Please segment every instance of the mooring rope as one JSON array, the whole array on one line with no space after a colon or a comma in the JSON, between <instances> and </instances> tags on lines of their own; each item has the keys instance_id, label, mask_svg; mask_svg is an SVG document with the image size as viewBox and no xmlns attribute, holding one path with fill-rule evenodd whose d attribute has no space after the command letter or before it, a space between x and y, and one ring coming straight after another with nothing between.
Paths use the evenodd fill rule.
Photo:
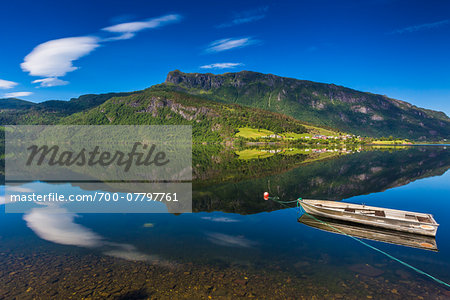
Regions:
<instances>
[{"instance_id":1,"label":"mooring rope","mask_svg":"<svg viewBox=\"0 0 450 300\"><path fill-rule=\"evenodd\" d=\"M286 201L279 201L279 197L269 197L269 199L275 202L279 203L288 208L293 208L285 204L296 202L299 209L305 214L317 221L344 235L347 236L369 248L374 250L403 265L415 271L420 274L428 277L436 282L441 284L450 289L450 284L447 283L407 263L395 257L390 254L367 243L358 238L348 234L322 220L319 219L308 213L301 207L300 202L301 198L296 200Z\"/></svg>"}]
</instances>

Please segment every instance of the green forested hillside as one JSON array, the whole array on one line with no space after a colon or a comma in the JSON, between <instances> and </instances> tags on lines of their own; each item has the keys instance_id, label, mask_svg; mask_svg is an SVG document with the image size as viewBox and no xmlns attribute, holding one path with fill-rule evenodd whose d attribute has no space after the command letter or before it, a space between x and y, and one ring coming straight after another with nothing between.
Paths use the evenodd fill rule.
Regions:
<instances>
[{"instance_id":1,"label":"green forested hillside","mask_svg":"<svg viewBox=\"0 0 450 300\"><path fill-rule=\"evenodd\" d=\"M405 102L378 95L358 91L339 86L246 71L219 75L207 74L189 74L178 71L169 72L166 82L142 91L127 93L91 94L65 101L54 100L36 103L15 99L0 99L0 124L121 124L189 124L193 126L194 137L200 140L216 141L234 137L239 129L243 130L238 136L245 136L244 129L251 136L259 136L261 132L252 130L264 129L274 133L269 136L290 132L283 137L296 138L307 131L312 133L310 127L301 125L313 125L332 130L330 134L328 130L315 129L313 134L337 135L337 131L369 137L386 137L391 136L402 139L425 140L437 141L450 138L450 120L444 113L420 108Z\"/></svg>"},{"instance_id":2,"label":"green forested hillside","mask_svg":"<svg viewBox=\"0 0 450 300\"><path fill-rule=\"evenodd\" d=\"M224 103L234 103L281 113L315 125L332 127L355 134L375 137L390 136L420 140L438 140L450 137L450 120L444 113L417 107L406 102L389 98L385 96L362 92L332 84L327 84L281 77L275 75L244 71L237 73L227 73L220 75L193 73L183 73L179 71L169 72L165 85L173 89L183 91L209 99Z\"/></svg>"},{"instance_id":3,"label":"green forested hillside","mask_svg":"<svg viewBox=\"0 0 450 300\"><path fill-rule=\"evenodd\" d=\"M91 108L96 106L115 96L122 96L130 94L128 93L110 93L106 94L101 94L97 95L93 94L89 94L74 98L69 101L51 100L39 103L34 103L18 99L9 98L5 99L0 99L0 124L5 125L24 124L55 124L62 118L71 114Z\"/></svg>"},{"instance_id":4,"label":"green forested hillside","mask_svg":"<svg viewBox=\"0 0 450 300\"><path fill-rule=\"evenodd\" d=\"M157 86L147 90L121 97L114 97L94 108L62 118L58 123L63 124L100 124L105 125L112 124L116 125L123 124L174 125L192 125L194 141L221 141L234 138L240 127L248 127L265 129L278 133L290 132L297 133L304 133L308 131L298 120L281 114L269 112L255 108L249 108L234 104L227 104L206 100L199 97L180 92L173 91L166 88Z\"/></svg>"}]
</instances>

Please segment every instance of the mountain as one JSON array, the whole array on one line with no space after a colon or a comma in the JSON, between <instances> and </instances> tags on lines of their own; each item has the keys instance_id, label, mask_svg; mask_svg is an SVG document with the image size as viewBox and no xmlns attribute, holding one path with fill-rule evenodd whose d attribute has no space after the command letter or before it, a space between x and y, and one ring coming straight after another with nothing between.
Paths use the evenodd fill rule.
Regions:
<instances>
[{"instance_id":1,"label":"mountain","mask_svg":"<svg viewBox=\"0 0 450 300\"><path fill-rule=\"evenodd\" d=\"M191 73L173 71L168 74L165 83L153 86L147 90L127 93L89 94L66 101L53 100L39 103L33 103L17 99L0 99L0 124L54 124L74 122L78 124L190 124L194 126L195 137L205 140L220 140L234 136L238 128L245 127L267 129L276 133L289 132L301 133L307 130L302 124L306 124L324 127L337 131L372 137L391 136L410 139L435 141L450 138L450 119L444 113L416 107L406 102L389 98L385 96L362 92L339 86L246 71L219 75Z\"/></svg>"},{"instance_id":2,"label":"mountain","mask_svg":"<svg viewBox=\"0 0 450 300\"><path fill-rule=\"evenodd\" d=\"M39 103L35 103L13 98L0 99L0 124L5 125L10 125L19 124L23 125L30 124L56 124L58 120L64 117L99 105L109 99L115 96L124 96L131 93L109 93L107 94L91 94L83 95L77 98L73 98L69 101L55 100L51 100Z\"/></svg>"},{"instance_id":3,"label":"mountain","mask_svg":"<svg viewBox=\"0 0 450 300\"><path fill-rule=\"evenodd\" d=\"M232 103L259 108L288 115L300 120L321 126L327 126L355 134L375 137L390 136L420 140L438 140L450 137L450 118L441 112L420 108L406 102L371 93L363 92L332 84L321 83L247 71L235 73L226 73L221 75L194 73L184 73L177 70L169 73L165 82L166 86L179 91L183 91L222 103Z\"/></svg>"},{"instance_id":4,"label":"mountain","mask_svg":"<svg viewBox=\"0 0 450 300\"><path fill-rule=\"evenodd\" d=\"M6 98L4 99L0 99L0 109L4 110L13 109L11 110L20 109L27 109L32 107L37 104L34 103L19 99L13 98Z\"/></svg>"},{"instance_id":5,"label":"mountain","mask_svg":"<svg viewBox=\"0 0 450 300\"><path fill-rule=\"evenodd\" d=\"M233 104L226 104L204 99L200 97L181 92L171 90L164 86L155 86L140 92L136 92L125 96L113 97L96 107L73 114L59 120L57 124L110 125L140 124L153 125L192 125L194 141L211 142L223 141L229 139L234 138L239 128L246 127L266 129L277 133L290 132L299 134L308 132L307 128L299 121L291 117L281 114Z\"/></svg>"}]
</instances>

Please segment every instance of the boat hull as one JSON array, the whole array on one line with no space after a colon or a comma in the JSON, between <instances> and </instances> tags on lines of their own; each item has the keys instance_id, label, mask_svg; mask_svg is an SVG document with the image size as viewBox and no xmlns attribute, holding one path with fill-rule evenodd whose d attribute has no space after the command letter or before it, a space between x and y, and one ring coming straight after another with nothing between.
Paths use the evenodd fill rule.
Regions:
<instances>
[{"instance_id":1,"label":"boat hull","mask_svg":"<svg viewBox=\"0 0 450 300\"><path fill-rule=\"evenodd\" d=\"M308 214L350 222L363 224L371 226L400 231L430 236L435 236L438 228L438 224L428 223L414 222L407 220L403 220L399 218L390 218L373 215L368 215L345 211L346 207L355 210L365 210L393 212L399 214L403 211L385 209L381 208L332 201L318 200L299 200L301 206ZM335 206L337 207L327 207L324 205ZM414 214L409 212L403 212L405 214L409 213ZM425 215L430 217L432 215Z\"/></svg>"}]
</instances>

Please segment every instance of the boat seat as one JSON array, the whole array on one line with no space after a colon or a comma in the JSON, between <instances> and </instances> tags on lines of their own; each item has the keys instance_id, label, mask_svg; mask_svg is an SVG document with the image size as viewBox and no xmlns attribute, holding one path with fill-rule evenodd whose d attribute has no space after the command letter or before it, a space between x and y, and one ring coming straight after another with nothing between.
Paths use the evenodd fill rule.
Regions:
<instances>
[{"instance_id":1,"label":"boat seat","mask_svg":"<svg viewBox=\"0 0 450 300\"><path fill-rule=\"evenodd\" d=\"M384 217L386 217L386 215L384 211L375 211L375 216Z\"/></svg>"},{"instance_id":2,"label":"boat seat","mask_svg":"<svg viewBox=\"0 0 450 300\"><path fill-rule=\"evenodd\" d=\"M428 223L432 223L429 217L427 217L417 216L418 221L421 222Z\"/></svg>"},{"instance_id":3,"label":"boat seat","mask_svg":"<svg viewBox=\"0 0 450 300\"><path fill-rule=\"evenodd\" d=\"M405 213L405 218L409 220L417 220L417 219L416 215L406 214Z\"/></svg>"}]
</instances>

